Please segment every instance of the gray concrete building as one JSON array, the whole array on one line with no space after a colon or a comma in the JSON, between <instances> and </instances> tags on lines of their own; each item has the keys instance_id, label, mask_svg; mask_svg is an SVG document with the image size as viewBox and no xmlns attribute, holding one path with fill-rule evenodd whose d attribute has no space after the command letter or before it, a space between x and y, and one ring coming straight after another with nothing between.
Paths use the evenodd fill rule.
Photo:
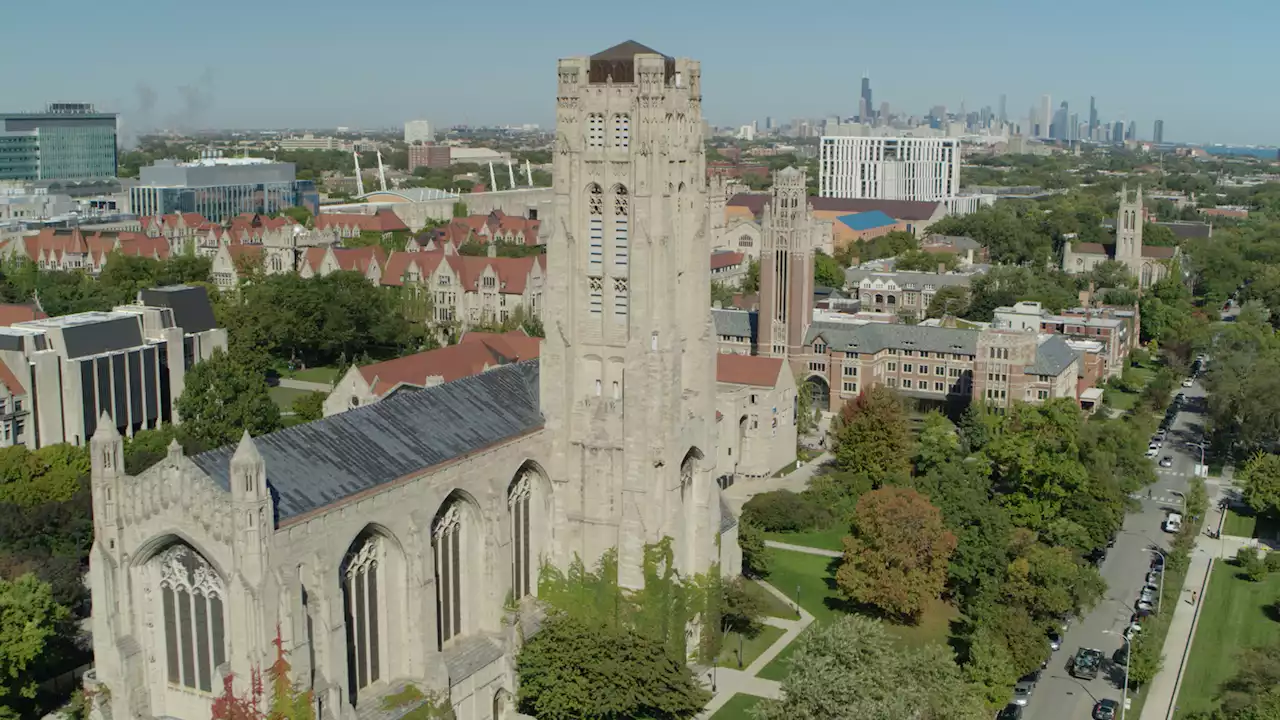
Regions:
<instances>
[{"instance_id":1,"label":"gray concrete building","mask_svg":"<svg viewBox=\"0 0 1280 720\"><path fill-rule=\"evenodd\" d=\"M131 210L140 217L178 213L196 213L216 222L246 213L272 213L296 206L307 207L313 214L318 212L319 198L313 181L296 179L293 163L275 162L261 158L230 158L212 157L186 163L169 160L158 160L151 166L140 168L140 183L130 189Z\"/></svg>"},{"instance_id":2,"label":"gray concrete building","mask_svg":"<svg viewBox=\"0 0 1280 720\"><path fill-rule=\"evenodd\" d=\"M172 286L141 291L139 304L119 306L110 312L89 312L27 321L0 328L0 361L9 377L25 392L26 405L14 408L12 444L23 444L33 449L63 442L81 446L93 435L101 418L109 419L114 430L127 437L140 430L156 428L163 423L179 422L173 406L185 387L185 374L195 363L208 358L216 348L226 348L226 331L215 326L212 308L203 287Z\"/></svg>"},{"instance_id":3,"label":"gray concrete building","mask_svg":"<svg viewBox=\"0 0 1280 720\"><path fill-rule=\"evenodd\" d=\"M97 112L93 105L83 103L51 103L44 112L24 113L0 113L0 180L30 181L63 179L108 178L117 175L117 114Z\"/></svg>"}]
</instances>

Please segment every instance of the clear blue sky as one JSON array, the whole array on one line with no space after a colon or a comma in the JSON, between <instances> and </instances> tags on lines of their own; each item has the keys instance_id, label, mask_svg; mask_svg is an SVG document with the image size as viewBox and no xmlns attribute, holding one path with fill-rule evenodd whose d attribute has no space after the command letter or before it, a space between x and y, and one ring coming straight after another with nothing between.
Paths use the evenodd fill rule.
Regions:
<instances>
[{"instance_id":1,"label":"clear blue sky","mask_svg":"<svg viewBox=\"0 0 1280 720\"><path fill-rule=\"evenodd\" d=\"M1280 4L1271 0L1227 0L1209 4L1187 0L1080 0L1074 3L1000 0L817 3L829 10L773 1L652 0L640 3L404 0L221 0L217 3L150 0L11 2L4 15L9 32L0 46L1 110L41 108L46 101L91 101L122 113L126 124L164 126L182 118L201 127L392 126L417 116L441 124L552 123L556 58L595 52L627 39L702 61L706 118L715 125L742 124L754 119L857 113L860 75L869 70L876 101L917 114L936 104L975 110L1007 93L1009 116L1021 119L1045 92L1087 118L1089 96L1096 95L1103 120L1136 120L1140 136L1149 139L1154 118L1164 118L1167 141L1280 144L1280 97L1270 88Z\"/></svg>"}]
</instances>

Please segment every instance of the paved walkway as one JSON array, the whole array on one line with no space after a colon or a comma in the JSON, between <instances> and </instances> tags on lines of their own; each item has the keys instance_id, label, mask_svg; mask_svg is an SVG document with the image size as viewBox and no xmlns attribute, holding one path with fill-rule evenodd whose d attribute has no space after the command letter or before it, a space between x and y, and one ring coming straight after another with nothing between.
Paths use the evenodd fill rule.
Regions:
<instances>
[{"instance_id":1,"label":"paved walkway","mask_svg":"<svg viewBox=\"0 0 1280 720\"><path fill-rule=\"evenodd\" d=\"M302 390L323 392L327 393L333 390L332 384L323 383L299 380L282 377L278 379L278 386L281 387Z\"/></svg>"},{"instance_id":2,"label":"paved walkway","mask_svg":"<svg viewBox=\"0 0 1280 720\"><path fill-rule=\"evenodd\" d=\"M802 608L798 608L800 620L790 620L769 617L764 620L767 624L784 629L784 634L742 671L721 667L703 673L704 684L710 685L713 673L715 677L715 695L698 717L704 720L708 719L735 694L740 693L773 699L781 698L780 682L754 677L771 662L806 628L813 622L814 617ZM780 591L761 579L758 584L787 604L795 607L794 603Z\"/></svg>"},{"instance_id":3,"label":"paved walkway","mask_svg":"<svg viewBox=\"0 0 1280 720\"><path fill-rule=\"evenodd\" d=\"M1219 479L1206 484L1214 496L1210 503L1210 509L1204 523L1204 529L1192 552L1185 584L1181 589L1162 651L1163 666L1150 685L1140 720L1167 720L1173 716L1177 696L1202 605L1215 600L1206 594L1212 563L1232 558L1241 546L1260 547L1256 539L1236 536L1208 537L1207 532L1221 527L1223 513L1218 507L1218 500L1225 496L1230 487ZM1198 593L1198 601L1192 605L1190 596L1192 592Z\"/></svg>"},{"instance_id":4,"label":"paved walkway","mask_svg":"<svg viewBox=\"0 0 1280 720\"><path fill-rule=\"evenodd\" d=\"M788 490L799 492L807 488L809 480L824 464L832 459L830 452L825 452L801 467L784 476L755 479L740 479L723 492L723 496L736 514L740 515L742 507L751 497L761 493L778 490Z\"/></svg>"},{"instance_id":5,"label":"paved walkway","mask_svg":"<svg viewBox=\"0 0 1280 720\"><path fill-rule=\"evenodd\" d=\"M842 558L843 554L841 552L818 548L797 545L769 540L765 540L765 546L790 551L835 558Z\"/></svg>"}]
</instances>

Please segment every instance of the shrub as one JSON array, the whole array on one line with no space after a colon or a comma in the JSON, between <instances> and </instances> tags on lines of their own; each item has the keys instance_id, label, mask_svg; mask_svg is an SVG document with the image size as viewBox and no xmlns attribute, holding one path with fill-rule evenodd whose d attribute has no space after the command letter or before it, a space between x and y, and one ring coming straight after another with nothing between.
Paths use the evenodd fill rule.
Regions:
<instances>
[{"instance_id":1,"label":"shrub","mask_svg":"<svg viewBox=\"0 0 1280 720\"><path fill-rule=\"evenodd\" d=\"M1272 551L1267 554L1265 560L1265 566L1268 572L1280 572L1280 551Z\"/></svg>"},{"instance_id":2,"label":"shrub","mask_svg":"<svg viewBox=\"0 0 1280 720\"><path fill-rule=\"evenodd\" d=\"M1265 576L1268 570L1268 563L1263 561L1259 556L1255 547L1242 547L1236 553L1235 562L1242 571L1242 575L1251 581L1261 581Z\"/></svg>"},{"instance_id":3,"label":"shrub","mask_svg":"<svg viewBox=\"0 0 1280 720\"><path fill-rule=\"evenodd\" d=\"M779 490L760 494L750 499L743 507L743 517L766 531L781 532L796 532L826 525L831 521L831 513L805 497L787 490Z\"/></svg>"}]
</instances>

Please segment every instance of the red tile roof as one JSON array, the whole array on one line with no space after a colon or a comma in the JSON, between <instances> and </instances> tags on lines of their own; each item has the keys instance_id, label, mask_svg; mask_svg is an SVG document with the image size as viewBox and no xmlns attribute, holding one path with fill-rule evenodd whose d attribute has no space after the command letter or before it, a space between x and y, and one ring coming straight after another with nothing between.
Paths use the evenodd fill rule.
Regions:
<instances>
[{"instance_id":1,"label":"red tile roof","mask_svg":"<svg viewBox=\"0 0 1280 720\"><path fill-rule=\"evenodd\" d=\"M0 304L0 326L8 326L18 322L24 322L49 317L45 313L38 310L34 306L19 304Z\"/></svg>"},{"instance_id":2,"label":"red tile roof","mask_svg":"<svg viewBox=\"0 0 1280 720\"><path fill-rule=\"evenodd\" d=\"M771 387L776 386L783 362L783 358L768 358L755 356L728 354L717 354L717 381L725 383Z\"/></svg>"},{"instance_id":3,"label":"red tile roof","mask_svg":"<svg viewBox=\"0 0 1280 720\"><path fill-rule=\"evenodd\" d=\"M424 386L428 378L440 377L447 382L474 375L495 366L538 357L538 339L525 336L521 339L512 337L518 333L497 334L485 333L468 333L459 344L370 365L358 369L374 394L382 396L401 385Z\"/></svg>"},{"instance_id":4,"label":"red tile roof","mask_svg":"<svg viewBox=\"0 0 1280 720\"><path fill-rule=\"evenodd\" d=\"M6 387L11 395L24 395L28 392L12 371L4 362L0 362L0 383Z\"/></svg>"},{"instance_id":5,"label":"red tile roof","mask_svg":"<svg viewBox=\"0 0 1280 720\"><path fill-rule=\"evenodd\" d=\"M714 270L737 266L742 264L744 257L744 253L733 251L719 251L711 253L710 260L710 269Z\"/></svg>"},{"instance_id":6,"label":"red tile roof","mask_svg":"<svg viewBox=\"0 0 1280 720\"><path fill-rule=\"evenodd\" d=\"M315 217L314 222L316 229L327 229L333 227L358 227L361 231L378 232L404 231L409 229L401 219L390 210L379 210L372 215L364 214L321 214Z\"/></svg>"}]
</instances>

